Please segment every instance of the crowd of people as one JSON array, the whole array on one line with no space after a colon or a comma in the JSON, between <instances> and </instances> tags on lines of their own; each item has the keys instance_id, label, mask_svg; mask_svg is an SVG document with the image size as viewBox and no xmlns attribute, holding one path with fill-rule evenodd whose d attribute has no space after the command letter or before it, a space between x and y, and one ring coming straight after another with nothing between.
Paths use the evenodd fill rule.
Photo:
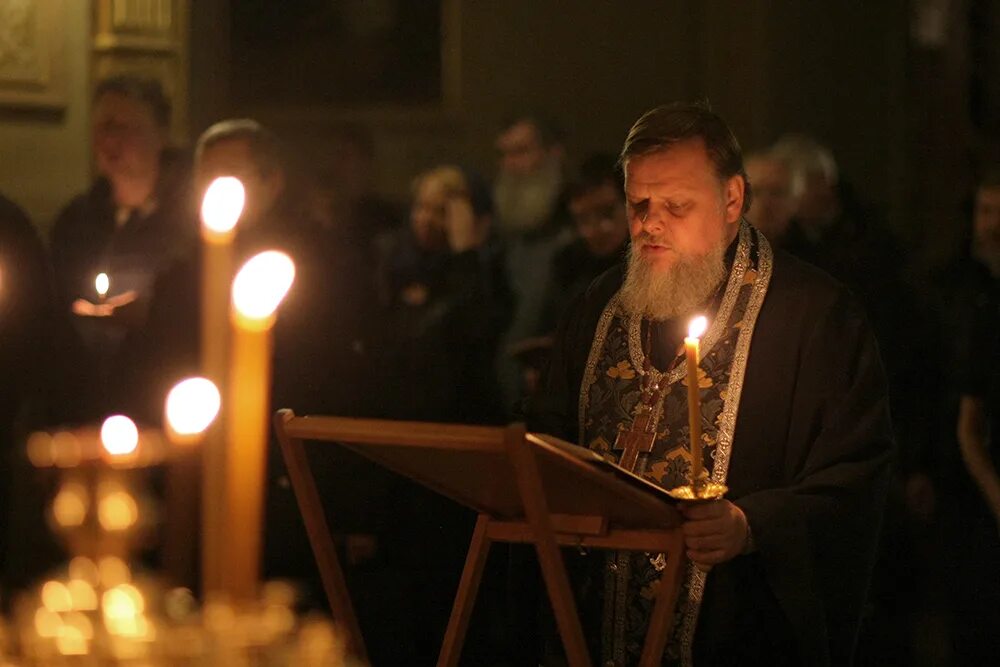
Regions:
<instances>
[{"instance_id":1,"label":"crowd of people","mask_svg":"<svg viewBox=\"0 0 1000 667\"><path fill-rule=\"evenodd\" d=\"M46 242L14 202L0 198L0 440L3 452L2 516L19 513L9 490L24 466L22 435L35 426L91 423L121 411L147 424L159 424L165 392L177 379L199 372L199 198L215 176L236 175L246 187L247 201L235 242L240 259L267 247L285 250L297 263L297 280L282 308L276 331L273 404L299 413L499 425L522 417L523 406L540 388L561 323L597 277L623 263L630 238L622 171L613 153L570 156L558 125L531 112L510 117L496 134L497 168L493 182L463 164L438 164L414 176L408 203L378 195L373 176L378 157L369 132L355 125L340 130L328 172L306 175L274 133L251 119L225 119L203 132L191 155L168 145L169 102L156 82L122 75L99 83L92 102L93 148L98 174L91 188L65 205ZM989 575L1000 562L1000 478L995 451L1000 363L997 323L1000 269L1000 176L986 172L973 194L967 252L931 274L916 272L878 210L859 200L829 149L806 135L789 135L745 158L754 200L745 216L771 243L834 276L857 296L872 324L888 374L898 462L861 643L874 664L894 664L901 655L944 655L962 664L990 650L990 632L1000 628L1000 581ZM398 664L401 656L431 659L440 641L473 519L472 514L344 453L331 452L313 462L347 556L349 575L375 664ZM301 579L317 604L321 589L279 456L271 451L265 564L269 575ZM468 649L495 656L518 641L498 606L486 606ZM6 586L22 586L43 567L42 559L16 552L8 536L2 543ZM109 276L109 292L99 297L93 280L100 272ZM502 581L487 578L486 593L502 599ZM414 546L410 536L439 534Z\"/></svg>"}]
</instances>

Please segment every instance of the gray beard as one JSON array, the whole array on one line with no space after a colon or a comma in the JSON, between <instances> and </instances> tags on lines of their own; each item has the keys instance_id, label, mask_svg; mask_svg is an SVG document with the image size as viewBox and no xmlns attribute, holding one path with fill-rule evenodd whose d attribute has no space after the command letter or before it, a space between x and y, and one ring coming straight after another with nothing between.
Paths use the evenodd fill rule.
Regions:
<instances>
[{"instance_id":1,"label":"gray beard","mask_svg":"<svg viewBox=\"0 0 1000 667\"><path fill-rule=\"evenodd\" d=\"M558 201L563 181L560 166L557 160L549 160L538 172L528 175L499 174L494 187L494 201L500 230L505 233L518 233L534 230L544 225L551 219Z\"/></svg>"},{"instance_id":2,"label":"gray beard","mask_svg":"<svg viewBox=\"0 0 1000 667\"><path fill-rule=\"evenodd\" d=\"M726 276L724 257L726 246L722 244L700 257L682 256L666 270L657 270L648 262L643 259L633 243L629 245L627 273L620 292L621 303L629 315L658 320L667 320L695 315L698 309L704 306Z\"/></svg>"}]
</instances>

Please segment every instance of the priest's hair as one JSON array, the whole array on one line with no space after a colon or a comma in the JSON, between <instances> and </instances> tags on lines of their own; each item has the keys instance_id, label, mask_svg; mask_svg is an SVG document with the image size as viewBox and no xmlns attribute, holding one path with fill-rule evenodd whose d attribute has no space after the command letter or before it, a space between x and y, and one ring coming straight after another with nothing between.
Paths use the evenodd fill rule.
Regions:
<instances>
[{"instance_id":1,"label":"priest's hair","mask_svg":"<svg viewBox=\"0 0 1000 667\"><path fill-rule=\"evenodd\" d=\"M681 256L667 269L658 269L642 257L640 249L645 240L644 234L629 245L626 277L620 291L621 303L628 314L656 320L667 320L692 315L706 304L726 276L724 258L726 244L719 244L703 256Z\"/></svg>"}]
</instances>

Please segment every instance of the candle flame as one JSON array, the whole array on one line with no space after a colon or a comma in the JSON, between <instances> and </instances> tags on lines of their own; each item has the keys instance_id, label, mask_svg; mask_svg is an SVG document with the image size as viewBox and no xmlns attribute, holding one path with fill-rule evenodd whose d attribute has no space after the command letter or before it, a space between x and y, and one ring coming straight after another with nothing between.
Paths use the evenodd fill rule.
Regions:
<instances>
[{"instance_id":1,"label":"candle flame","mask_svg":"<svg viewBox=\"0 0 1000 667\"><path fill-rule=\"evenodd\" d=\"M700 338L705 332L707 330L708 324L707 318L703 316L698 316L689 323L688 334L688 338Z\"/></svg>"},{"instance_id":2,"label":"candle flame","mask_svg":"<svg viewBox=\"0 0 1000 667\"><path fill-rule=\"evenodd\" d=\"M107 295L110 287L110 280L107 273L101 272L95 277L95 288L99 296L103 298Z\"/></svg>"},{"instance_id":3,"label":"candle flame","mask_svg":"<svg viewBox=\"0 0 1000 667\"><path fill-rule=\"evenodd\" d=\"M198 435L207 429L215 419L221 407L221 395L215 384L206 378L196 377L183 380L173 387L167 397L165 410L167 422L174 433L184 436Z\"/></svg>"},{"instance_id":4,"label":"candle flame","mask_svg":"<svg viewBox=\"0 0 1000 667\"><path fill-rule=\"evenodd\" d=\"M134 422L126 416L116 415L106 419L101 428L101 441L106 451L113 455L124 455L132 453L136 449L138 442L138 430Z\"/></svg>"},{"instance_id":5,"label":"candle flame","mask_svg":"<svg viewBox=\"0 0 1000 667\"><path fill-rule=\"evenodd\" d=\"M213 232L221 234L230 232L236 226L245 204L245 189L240 180L234 177L228 176L217 178L210 184L205 193L202 204L201 213L203 225Z\"/></svg>"},{"instance_id":6,"label":"candle flame","mask_svg":"<svg viewBox=\"0 0 1000 667\"><path fill-rule=\"evenodd\" d=\"M239 314L245 318L258 321L267 319L273 314L284 298L293 283L295 275L295 266L289 255L276 251L265 251L255 256L245 263L235 278L232 288L232 302Z\"/></svg>"}]
</instances>

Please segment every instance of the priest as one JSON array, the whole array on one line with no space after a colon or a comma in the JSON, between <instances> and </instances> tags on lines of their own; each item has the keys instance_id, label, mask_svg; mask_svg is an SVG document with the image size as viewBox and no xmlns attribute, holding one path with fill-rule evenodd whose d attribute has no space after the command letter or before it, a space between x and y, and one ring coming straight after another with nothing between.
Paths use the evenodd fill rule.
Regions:
<instances>
[{"instance_id":1,"label":"priest","mask_svg":"<svg viewBox=\"0 0 1000 667\"><path fill-rule=\"evenodd\" d=\"M702 340L698 381L701 404L703 466L712 480L729 486L724 499L683 505L686 571L664 664L844 665L852 662L860 619L872 569L893 448L885 380L877 347L864 311L846 289L824 273L772 247L743 217L750 205L751 191L737 140L722 118L703 105L673 104L649 111L632 126L621 153L631 240L627 261L600 276L571 309L561 325L542 393L528 407L529 428L578 442L618 463L626 443L644 442L632 467L636 473L668 489L688 483L691 467L683 338L689 319L702 314L711 322ZM630 665L638 660L664 559L658 554L613 552L594 555L576 581L585 618L589 607L601 621L587 633L599 664ZM641 424L651 437L626 437Z\"/></svg>"}]
</instances>

